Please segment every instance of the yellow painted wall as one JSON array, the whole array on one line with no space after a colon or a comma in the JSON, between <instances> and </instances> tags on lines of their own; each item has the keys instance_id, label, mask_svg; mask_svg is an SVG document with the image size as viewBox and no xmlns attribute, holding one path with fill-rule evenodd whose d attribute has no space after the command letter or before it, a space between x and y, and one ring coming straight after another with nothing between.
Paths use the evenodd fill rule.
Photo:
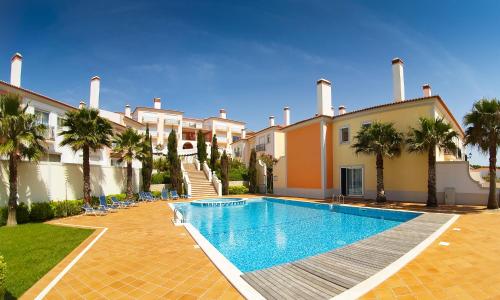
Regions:
<instances>
[{"instance_id":1,"label":"yellow painted wall","mask_svg":"<svg viewBox=\"0 0 500 300\"><path fill-rule=\"evenodd\" d=\"M333 162L334 158L333 147L333 136L332 132L333 128L333 124L328 122L327 126L326 145L326 172L327 182L326 187L329 189L333 188Z\"/></svg>"},{"instance_id":2,"label":"yellow painted wall","mask_svg":"<svg viewBox=\"0 0 500 300\"><path fill-rule=\"evenodd\" d=\"M383 122L393 122L396 128L403 133L408 133L410 127L417 127L419 117L431 117L433 113L434 102L433 100L413 104L389 106L364 112L334 118L333 143L333 185L335 189L340 190L340 166L364 166L364 194L368 191L376 191L376 175L375 156L370 156L362 154L356 155L352 146L354 137L360 129L363 123L376 121ZM386 190L413 192L423 192L427 191L427 154L410 154L405 151L403 151L401 156L393 159L384 159L384 181ZM345 144L340 144L340 129L347 125L350 129L349 143Z\"/></svg>"},{"instance_id":3,"label":"yellow painted wall","mask_svg":"<svg viewBox=\"0 0 500 300\"><path fill-rule=\"evenodd\" d=\"M287 188L312 188L321 189L321 159L320 136L320 122L319 118L316 122L309 125L299 126L286 132L286 150Z\"/></svg>"}]
</instances>

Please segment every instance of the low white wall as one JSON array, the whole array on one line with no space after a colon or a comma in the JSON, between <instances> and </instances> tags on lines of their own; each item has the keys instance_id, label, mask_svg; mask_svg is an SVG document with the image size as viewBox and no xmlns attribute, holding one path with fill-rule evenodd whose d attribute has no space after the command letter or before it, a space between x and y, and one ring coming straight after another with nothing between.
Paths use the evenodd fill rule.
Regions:
<instances>
[{"instance_id":1,"label":"low white wall","mask_svg":"<svg viewBox=\"0 0 500 300\"><path fill-rule=\"evenodd\" d=\"M81 164L70 164L43 162L37 164L28 162L19 162L18 175L18 187L19 201L27 203L48 201L50 200L54 201L80 199L83 197L83 173ZM121 193L126 190L126 168L91 165L91 194L95 196ZM9 185L8 161L0 161L0 206L7 206ZM140 188L141 174L140 169L133 169L133 189L137 192Z\"/></svg>"},{"instance_id":2,"label":"low white wall","mask_svg":"<svg viewBox=\"0 0 500 300\"><path fill-rule=\"evenodd\" d=\"M249 183L248 181L229 181L229 186L244 186L248 187Z\"/></svg>"},{"instance_id":3,"label":"low white wall","mask_svg":"<svg viewBox=\"0 0 500 300\"><path fill-rule=\"evenodd\" d=\"M446 188L455 188L455 204L474 205L486 205L488 197L489 189L473 179L469 171L469 163L465 161L445 161L443 162L437 162L436 167L436 174L437 186L438 200L440 203L444 203L444 192Z\"/></svg>"}]
</instances>

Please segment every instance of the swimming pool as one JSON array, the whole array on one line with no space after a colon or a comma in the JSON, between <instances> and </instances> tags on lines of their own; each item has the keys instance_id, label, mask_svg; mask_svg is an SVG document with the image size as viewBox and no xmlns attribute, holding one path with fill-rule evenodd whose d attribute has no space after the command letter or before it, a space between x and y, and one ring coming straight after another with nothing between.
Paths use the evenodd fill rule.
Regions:
<instances>
[{"instance_id":1,"label":"swimming pool","mask_svg":"<svg viewBox=\"0 0 500 300\"><path fill-rule=\"evenodd\" d=\"M384 231L416 217L419 213L360 208L348 206L334 206L296 201L290 201L277 198L258 198L247 200L245 204L232 206L197 206L190 203L178 203L174 206L182 211L185 220L190 223L223 255L242 272L248 272L258 270L293 261L324 252L352 243Z\"/></svg>"}]
</instances>

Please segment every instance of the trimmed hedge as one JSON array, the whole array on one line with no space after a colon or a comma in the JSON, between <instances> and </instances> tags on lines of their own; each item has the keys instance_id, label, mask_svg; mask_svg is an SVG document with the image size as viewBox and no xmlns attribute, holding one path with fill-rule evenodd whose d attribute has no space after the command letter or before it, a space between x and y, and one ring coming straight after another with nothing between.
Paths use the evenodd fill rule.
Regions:
<instances>
[{"instance_id":1,"label":"trimmed hedge","mask_svg":"<svg viewBox=\"0 0 500 300\"><path fill-rule=\"evenodd\" d=\"M228 191L230 195L246 194L250 191L249 190L247 187L243 186L229 186Z\"/></svg>"},{"instance_id":2,"label":"trimmed hedge","mask_svg":"<svg viewBox=\"0 0 500 300\"><path fill-rule=\"evenodd\" d=\"M41 222L54 218L54 212L50 203L48 202L41 202L39 203L33 203L31 204L30 215L30 220L33 222Z\"/></svg>"},{"instance_id":3,"label":"trimmed hedge","mask_svg":"<svg viewBox=\"0 0 500 300\"><path fill-rule=\"evenodd\" d=\"M169 172L160 172L152 174L151 184L170 184L171 182L171 178Z\"/></svg>"},{"instance_id":4,"label":"trimmed hedge","mask_svg":"<svg viewBox=\"0 0 500 300\"><path fill-rule=\"evenodd\" d=\"M17 223L19 224L28 223L29 221L29 210L28 206L23 203L22 203L17 207L16 211L16 215ZM2 226L6 225L8 216L8 208L6 207L0 207L0 226Z\"/></svg>"},{"instance_id":5,"label":"trimmed hedge","mask_svg":"<svg viewBox=\"0 0 500 300\"><path fill-rule=\"evenodd\" d=\"M4 299L5 292L6 288L6 280L7 266L4 260L3 256L0 256L0 299Z\"/></svg>"}]
</instances>

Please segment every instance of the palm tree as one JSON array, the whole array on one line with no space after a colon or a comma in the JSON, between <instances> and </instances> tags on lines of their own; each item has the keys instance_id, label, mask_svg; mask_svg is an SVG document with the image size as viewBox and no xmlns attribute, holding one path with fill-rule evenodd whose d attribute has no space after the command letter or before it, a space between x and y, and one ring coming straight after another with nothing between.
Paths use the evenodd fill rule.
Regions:
<instances>
[{"instance_id":1,"label":"palm tree","mask_svg":"<svg viewBox=\"0 0 500 300\"><path fill-rule=\"evenodd\" d=\"M141 157L143 148L142 139L142 135L132 128L128 128L122 133L117 134L113 142L114 145L113 150L114 153L120 156L119 162L124 161L127 163L127 198L129 199L133 198L132 179L132 171L133 173L132 164L133 160Z\"/></svg>"},{"instance_id":2,"label":"palm tree","mask_svg":"<svg viewBox=\"0 0 500 300\"><path fill-rule=\"evenodd\" d=\"M484 153L489 153L489 194L487 208L490 209L495 209L500 208L496 198L496 162L497 150L500 145L500 101L496 99L482 99L474 103L471 113L465 114L464 123L467 127L465 133L465 144L476 146Z\"/></svg>"},{"instance_id":3,"label":"palm tree","mask_svg":"<svg viewBox=\"0 0 500 300\"><path fill-rule=\"evenodd\" d=\"M408 152L428 152L428 192L427 207L438 207L436 192L436 149L453 152L456 148L454 141L459 135L452 129L451 125L445 122L443 118L419 118L419 124L418 128L411 128L406 142L408 145Z\"/></svg>"},{"instance_id":4,"label":"palm tree","mask_svg":"<svg viewBox=\"0 0 500 300\"><path fill-rule=\"evenodd\" d=\"M16 213L17 205L17 200L18 162L23 158L36 162L45 151L43 146L44 134L47 129L45 125L39 123L36 115L27 113L28 105L22 105L22 100L20 96L15 94L0 95L0 155L5 155L9 157L9 192L7 225L12 226L17 225Z\"/></svg>"},{"instance_id":5,"label":"palm tree","mask_svg":"<svg viewBox=\"0 0 500 300\"><path fill-rule=\"evenodd\" d=\"M67 112L63 121L64 130L59 133L63 138L60 146L70 146L74 152L82 150L83 154L83 159L82 163L83 169L83 196L85 203L90 204L91 199L90 178L90 165L89 160L90 154L90 150L96 151L103 148L104 146L111 147L110 138L112 135L112 126L107 120L99 116L99 111L96 109L83 107L82 109Z\"/></svg>"},{"instance_id":6,"label":"palm tree","mask_svg":"<svg viewBox=\"0 0 500 300\"><path fill-rule=\"evenodd\" d=\"M376 159L377 189L377 194L376 198L377 202L386 202L386 197L384 187L384 176L383 172L384 166L384 157L392 158L401 154L401 149L403 142L403 135L395 129L393 123L387 123L375 122L370 125L363 126L355 137L355 142L352 146L357 154L361 153L369 155L375 155Z\"/></svg>"}]
</instances>

